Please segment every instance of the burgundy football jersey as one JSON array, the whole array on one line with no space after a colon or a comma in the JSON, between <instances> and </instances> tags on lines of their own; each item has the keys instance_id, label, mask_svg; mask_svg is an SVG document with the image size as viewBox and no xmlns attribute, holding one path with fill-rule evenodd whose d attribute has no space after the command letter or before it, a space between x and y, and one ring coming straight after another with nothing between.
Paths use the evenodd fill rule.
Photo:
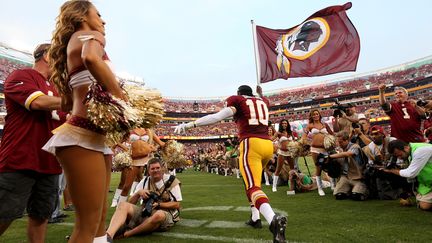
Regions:
<instances>
[{"instance_id":1,"label":"burgundy football jersey","mask_svg":"<svg viewBox=\"0 0 432 243\"><path fill-rule=\"evenodd\" d=\"M269 110L268 112L269 101L265 98L263 98L248 96L238 95L234 95L229 97L226 101L226 106L231 108L231 106L236 108L236 113L234 116L234 120L237 125L239 133L239 139L241 140L245 138L254 137L266 139L270 139L268 133Z\"/></svg>"},{"instance_id":2,"label":"burgundy football jersey","mask_svg":"<svg viewBox=\"0 0 432 243\"><path fill-rule=\"evenodd\" d=\"M390 116L391 128L391 136L397 138L406 142L424 142L423 134L420 129L421 125L421 119L415 109L410 103L407 101L403 103L395 102L391 102L391 111L386 113Z\"/></svg>"},{"instance_id":3,"label":"burgundy football jersey","mask_svg":"<svg viewBox=\"0 0 432 243\"><path fill-rule=\"evenodd\" d=\"M57 95L55 88L38 72L32 69L25 69L12 72L6 80L4 86L5 101L7 112L1 144L0 151L0 172L13 172L19 170L32 170L40 173L53 174L58 174L62 171L60 166L53 155L41 149L51 136L51 131L61 124L59 114L55 111L30 110L30 105L33 100L42 95Z\"/></svg>"}]
</instances>

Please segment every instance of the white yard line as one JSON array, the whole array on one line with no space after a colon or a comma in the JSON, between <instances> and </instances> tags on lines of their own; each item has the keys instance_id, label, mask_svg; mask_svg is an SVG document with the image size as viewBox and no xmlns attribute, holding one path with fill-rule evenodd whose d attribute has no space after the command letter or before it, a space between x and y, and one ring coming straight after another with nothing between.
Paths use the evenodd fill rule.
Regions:
<instances>
[{"instance_id":1,"label":"white yard line","mask_svg":"<svg viewBox=\"0 0 432 243\"><path fill-rule=\"evenodd\" d=\"M188 234L176 233L166 232L163 232L159 233L153 233L155 234L166 237L178 238L185 239L196 239L212 241L232 242L247 243L255 243L270 242L272 241L261 239L255 239L239 238L227 237L217 236L219 237L214 236L200 235Z\"/></svg>"}]
</instances>

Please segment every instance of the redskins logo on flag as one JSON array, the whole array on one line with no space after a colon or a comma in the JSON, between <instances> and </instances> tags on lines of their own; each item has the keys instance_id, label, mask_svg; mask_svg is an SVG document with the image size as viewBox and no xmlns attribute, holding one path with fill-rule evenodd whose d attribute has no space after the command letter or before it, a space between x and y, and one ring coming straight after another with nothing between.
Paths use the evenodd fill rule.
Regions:
<instances>
[{"instance_id":1,"label":"redskins logo on flag","mask_svg":"<svg viewBox=\"0 0 432 243\"><path fill-rule=\"evenodd\" d=\"M293 58L299 60L303 60L312 55L325 45L329 38L330 32L330 28L326 20L322 18L313 18L303 23L295 28L287 34L281 35L277 40L275 49L278 53L276 63L280 72L283 67L285 73L289 73L290 67L289 59L287 57Z\"/></svg>"},{"instance_id":2,"label":"redskins logo on flag","mask_svg":"<svg viewBox=\"0 0 432 243\"><path fill-rule=\"evenodd\" d=\"M318 76L347 71L355 71L360 50L360 42L358 34L354 26L345 13L353 4L347 3L339 6L333 6L320 10L312 15L299 25L288 29L271 29L260 26L256 26L256 37L258 52L257 64L261 83L272 81L280 78L287 79L291 77L305 77Z\"/></svg>"}]
</instances>

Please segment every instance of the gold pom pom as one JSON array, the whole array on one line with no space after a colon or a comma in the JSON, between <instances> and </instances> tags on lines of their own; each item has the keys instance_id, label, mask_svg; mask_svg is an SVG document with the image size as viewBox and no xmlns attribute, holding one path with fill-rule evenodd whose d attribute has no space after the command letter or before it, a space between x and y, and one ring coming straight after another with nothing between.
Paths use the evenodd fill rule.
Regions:
<instances>
[{"instance_id":1,"label":"gold pom pom","mask_svg":"<svg viewBox=\"0 0 432 243\"><path fill-rule=\"evenodd\" d=\"M336 137L328 134L326 134L324 138L324 147L327 151L336 148Z\"/></svg>"},{"instance_id":2,"label":"gold pom pom","mask_svg":"<svg viewBox=\"0 0 432 243\"><path fill-rule=\"evenodd\" d=\"M157 125L162 119L164 112L161 94L155 90L147 89L137 86L122 86L125 96L128 97L128 102L118 99L104 90L100 84L94 83L89 89L86 100L87 112L88 119L95 125L106 133L106 145L111 146L120 143L129 133L133 129L138 127L145 128L151 128Z\"/></svg>"},{"instance_id":3,"label":"gold pom pom","mask_svg":"<svg viewBox=\"0 0 432 243\"><path fill-rule=\"evenodd\" d=\"M139 127L146 128L150 128L154 127L159 124L162 119L164 114L163 103L162 97L159 91L152 89L145 88L138 86L124 86L129 96L129 101L134 109L138 110L138 116L140 119L137 125Z\"/></svg>"},{"instance_id":4,"label":"gold pom pom","mask_svg":"<svg viewBox=\"0 0 432 243\"><path fill-rule=\"evenodd\" d=\"M165 145L162 150L161 157L162 155L162 159L166 164L168 169L182 168L183 167L187 166L187 161L183 154L184 152L184 148L183 144L176 142L178 141L172 140L170 140L165 143Z\"/></svg>"},{"instance_id":5,"label":"gold pom pom","mask_svg":"<svg viewBox=\"0 0 432 243\"><path fill-rule=\"evenodd\" d=\"M114 156L112 161L113 167L116 170L121 170L125 168L129 168L130 167L132 163L132 159L129 153L130 152L122 152L118 153Z\"/></svg>"}]
</instances>

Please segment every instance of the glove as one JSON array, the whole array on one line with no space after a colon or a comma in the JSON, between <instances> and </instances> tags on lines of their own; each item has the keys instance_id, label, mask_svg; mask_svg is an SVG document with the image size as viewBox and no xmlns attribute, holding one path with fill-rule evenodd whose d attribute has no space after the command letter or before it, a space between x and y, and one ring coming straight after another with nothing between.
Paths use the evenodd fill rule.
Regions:
<instances>
[{"instance_id":1,"label":"glove","mask_svg":"<svg viewBox=\"0 0 432 243\"><path fill-rule=\"evenodd\" d=\"M177 134L185 133L187 129L194 127L194 123L192 122L191 122L184 124L184 123L177 126L175 126L174 133Z\"/></svg>"}]
</instances>

